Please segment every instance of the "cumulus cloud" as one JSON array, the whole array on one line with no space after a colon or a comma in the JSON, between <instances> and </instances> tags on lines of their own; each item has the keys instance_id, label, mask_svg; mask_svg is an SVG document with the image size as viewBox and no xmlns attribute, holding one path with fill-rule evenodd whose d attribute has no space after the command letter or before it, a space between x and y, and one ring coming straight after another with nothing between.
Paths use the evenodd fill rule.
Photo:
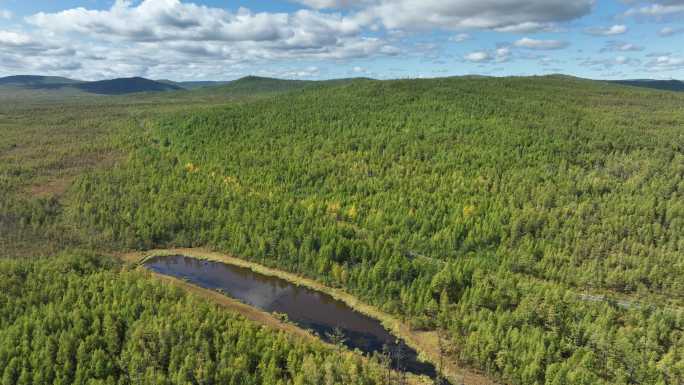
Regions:
<instances>
[{"instance_id":1,"label":"cumulus cloud","mask_svg":"<svg viewBox=\"0 0 684 385\"><path fill-rule=\"evenodd\" d=\"M585 32L591 35L600 36L607 36L620 35L626 33L628 30L627 26L623 25L614 25L610 27L597 27L589 28L585 29Z\"/></svg>"},{"instance_id":2,"label":"cumulus cloud","mask_svg":"<svg viewBox=\"0 0 684 385\"><path fill-rule=\"evenodd\" d=\"M359 66L354 66L351 70L346 73L354 77L378 77L378 74L365 67Z\"/></svg>"},{"instance_id":3,"label":"cumulus cloud","mask_svg":"<svg viewBox=\"0 0 684 385\"><path fill-rule=\"evenodd\" d=\"M38 73L61 71L73 71L81 68L80 62L74 59L75 51L68 47L50 44L25 33L12 31L0 30L0 69L10 72L17 73L19 72L24 73L34 71Z\"/></svg>"},{"instance_id":4,"label":"cumulus cloud","mask_svg":"<svg viewBox=\"0 0 684 385\"><path fill-rule=\"evenodd\" d=\"M175 0L144 0L140 2L116 0L111 8L103 10L76 8L54 13L43 12L27 17L26 21L51 40L60 39L67 45L78 45L77 52L82 60L117 62L122 65L112 67L126 75L144 75L160 69L173 69L172 62L193 64L197 73L214 73L217 68L233 67L246 63L267 63L299 59L322 60L342 60L383 55L396 55L401 51L380 37L364 36L366 27L356 19L336 13L325 13L307 9L286 13L253 12L243 7L234 11ZM109 73L110 68L100 68L100 63L91 63L87 68L98 67L93 76ZM80 44L82 35L93 41L91 45ZM288 74L305 74L302 70L293 70ZM17 40L16 36L7 36L5 40Z\"/></svg>"},{"instance_id":5,"label":"cumulus cloud","mask_svg":"<svg viewBox=\"0 0 684 385\"><path fill-rule=\"evenodd\" d=\"M552 23L570 21L589 14L595 0L508 0L503 2L499 0L377 0L372 4L368 5L361 13L366 19L378 19L388 29L427 29L432 28L455 29L475 28L480 29L489 29L510 32L526 32L545 29Z\"/></svg>"},{"instance_id":6,"label":"cumulus cloud","mask_svg":"<svg viewBox=\"0 0 684 385\"><path fill-rule=\"evenodd\" d=\"M0 19L4 19L9 20L13 18L13 14L11 11L3 9L0 9Z\"/></svg>"},{"instance_id":7,"label":"cumulus cloud","mask_svg":"<svg viewBox=\"0 0 684 385\"><path fill-rule=\"evenodd\" d=\"M526 37L516 41L514 44L517 47L529 49L540 50L553 50L562 49L568 47L569 43L564 41L556 40L539 40Z\"/></svg>"},{"instance_id":8,"label":"cumulus cloud","mask_svg":"<svg viewBox=\"0 0 684 385\"><path fill-rule=\"evenodd\" d=\"M37 39L32 36L22 32L9 31L5 30L0 30L0 52L5 52L6 54L21 55L30 55L40 53L45 53L51 56L66 56L74 52L67 47L61 47L58 45L49 44Z\"/></svg>"},{"instance_id":9,"label":"cumulus cloud","mask_svg":"<svg viewBox=\"0 0 684 385\"><path fill-rule=\"evenodd\" d=\"M32 44L33 40L31 37L25 34L9 31L4 31L0 30L0 46L6 46L15 47L26 46Z\"/></svg>"},{"instance_id":10,"label":"cumulus cloud","mask_svg":"<svg viewBox=\"0 0 684 385\"><path fill-rule=\"evenodd\" d=\"M508 61L512 53L510 48L508 47L501 47L495 50L495 62L500 63Z\"/></svg>"},{"instance_id":11,"label":"cumulus cloud","mask_svg":"<svg viewBox=\"0 0 684 385\"><path fill-rule=\"evenodd\" d=\"M353 20L337 15L326 14L308 10L301 10L292 14L282 13L254 13L245 8L240 8L235 14L219 8L212 8L191 3L183 3L178 0L145 0L136 6L125 0L117 0L110 10L90 10L83 8L70 9L56 13L39 13L27 18L28 22L45 30L62 33L75 33L92 35L114 39L118 38L134 41L164 41L175 40L235 42L244 41L287 41L290 45L309 44L324 44L335 37L357 35L361 30L361 26Z\"/></svg>"},{"instance_id":12,"label":"cumulus cloud","mask_svg":"<svg viewBox=\"0 0 684 385\"><path fill-rule=\"evenodd\" d=\"M511 56L511 49L508 47L500 47L492 51L485 50L475 51L469 53L464 55L463 59L469 62L476 63L481 63L490 62L501 63L505 62L509 60Z\"/></svg>"},{"instance_id":13,"label":"cumulus cloud","mask_svg":"<svg viewBox=\"0 0 684 385\"><path fill-rule=\"evenodd\" d=\"M492 57L491 56L487 51L476 51L468 53L464 57L464 59L471 62L478 63L483 62L490 61Z\"/></svg>"},{"instance_id":14,"label":"cumulus cloud","mask_svg":"<svg viewBox=\"0 0 684 385\"><path fill-rule=\"evenodd\" d=\"M633 16L637 17L661 19L684 13L684 0L657 0L655 1L641 1L640 4L629 9L623 14L626 16Z\"/></svg>"},{"instance_id":15,"label":"cumulus cloud","mask_svg":"<svg viewBox=\"0 0 684 385\"><path fill-rule=\"evenodd\" d=\"M431 65L446 65L451 59L480 64L480 68L489 70L499 66L493 65L516 59L529 59L537 62L538 68L559 67L563 59L546 51L564 49L570 45L566 38L544 39L532 34L538 32L562 32L567 28L590 35L618 38L629 31L628 24L600 25L584 29L567 23L591 13L597 0L290 0L299 9L287 12L259 12L235 6L200 5L200 0L115 0L109 9L96 9L86 6L55 12L37 13L0 30L0 71L13 72L7 68L79 77L88 79L124 76L144 76L153 78L202 79L237 77L262 70L266 76L316 78L327 74L326 65L343 66L345 72L352 74L368 73L354 70L355 60L397 55L416 57ZM627 54L645 50L641 45L614 40L606 42L600 52L611 52L612 58L603 60L595 66L635 64L642 56L644 63L638 68L645 69L647 61L652 69L677 68L679 57L668 54L650 58L643 54ZM629 5L626 14L642 18L675 19L684 5L684 0L621 0ZM476 44L480 30L521 34L494 47L482 46L464 54L454 44L472 40L467 46ZM652 32L664 37L684 32L673 22L671 27L655 28Z\"/></svg>"}]
</instances>

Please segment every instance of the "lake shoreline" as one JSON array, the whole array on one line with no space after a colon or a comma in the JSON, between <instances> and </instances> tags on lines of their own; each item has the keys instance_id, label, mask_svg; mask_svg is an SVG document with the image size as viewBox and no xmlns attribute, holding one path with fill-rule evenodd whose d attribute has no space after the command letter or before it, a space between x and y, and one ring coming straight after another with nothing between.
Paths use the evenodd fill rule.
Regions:
<instances>
[{"instance_id":1,"label":"lake shoreline","mask_svg":"<svg viewBox=\"0 0 684 385\"><path fill-rule=\"evenodd\" d=\"M175 248L173 249L156 249L147 251L122 254L120 258L124 261L142 266L148 259L166 256L181 255L201 260L206 260L223 263L249 269L256 273L267 276L282 279L296 285L301 286L327 294L333 298L343 302L352 309L360 313L377 320L391 333L402 340L419 354L422 359L438 367L439 357L439 351L437 347L437 332L411 330L409 326L393 316L363 302L352 295L340 289L329 287L311 279L225 254L205 249L195 248ZM451 360L446 360L444 364L444 374L452 383L457 384L465 383L471 385L478 385L495 384L495 382L481 374L461 367ZM197 286L178 280L186 285ZM300 329L302 331L309 334L306 330Z\"/></svg>"}]
</instances>

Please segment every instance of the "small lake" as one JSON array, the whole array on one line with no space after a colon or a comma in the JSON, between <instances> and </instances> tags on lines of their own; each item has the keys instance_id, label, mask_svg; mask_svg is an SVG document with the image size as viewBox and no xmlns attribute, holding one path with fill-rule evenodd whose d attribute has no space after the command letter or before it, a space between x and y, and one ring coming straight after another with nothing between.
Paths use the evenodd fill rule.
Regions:
<instances>
[{"instance_id":1,"label":"small lake","mask_svg":"<svg viewBox=\"0 0 684 385\"><path fill-rule=\"evenodd\" d=\"M312 330L328 343L336 329L342 332L345 345L351 349L357 349L367 354L382 352L385 345L392 354L394 368L421 375L426 375L432 378L436 377L436 369L432 364L419 361L415 351L386 330L379 321L353 310L343 302L335 299L328 295L308 288L295 285L283 279L258 274L249 269L217 262L177 255L150 258L144 264L148 269L161 274L182 279L207 289L220 290L231 297L265 311L286 314L290 321L303 328ZM399 363L396 357L403 357Z\"/></svg>"}]
</instances>

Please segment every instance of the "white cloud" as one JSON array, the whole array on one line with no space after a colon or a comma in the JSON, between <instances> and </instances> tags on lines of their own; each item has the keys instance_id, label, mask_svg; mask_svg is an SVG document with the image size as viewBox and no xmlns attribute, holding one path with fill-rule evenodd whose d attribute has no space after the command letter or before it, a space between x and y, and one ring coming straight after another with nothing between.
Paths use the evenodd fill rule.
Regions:
<instances>
[{"instance_id":1,"label":"white cloud","mask_svg":"<svg viewBox=\"0 0 684 385\"><path fill-rule=\"evenodd\" d=\"M507 62L510 58L512 53L510 47L500 47L492 51L485 50L475 51L469 53L464 56L464 60L475 63L480 63L491 62L500 63Z\"/></svg>"},{"instance_id":2,"label":"white cloud","mask_svg":"<svg viewBox=\"0 0 684 385\"><path fill-rule=\"evenodd\" d=\"M584 29L586 33L597 36L607 36L620 35L626 33L628 30L627 26L623 25L614 25L610 27L597 27Z\"/></svg>"},{"instance_id":3,"label":"white cloud","mask_svg":"<svg viewBox=\"0 0 684 385\"><path fill-rule=\"evenodd\" d=\"M684 1L680 0L658 0L656 1L641 1L642 5L630 8L623 14L626 16L630 16L650 18L661 19L667 17L684 13ZM649 3L651 4L644 4Z\"/></svg>"},{"instance_id":4,"label":"white cloud","mask_svg":"<svg viewBox=\"0 0 684 385\"><path fill-rule=\"evenodd\" d=\"M449 38L449 41L456 42L458 43L466 41L472 39L472 37L470 34L466 33L460 33L456 35Z\"/></svg>"},{"instance_id":5,"label":"white cloud","mask_svg":"<svg viewBox=\"0 0 684 385\"><path fill-rule=\"evenodd\" d=\"M647 65L651 70L662 72L663 71L668 71L675 70L684 69L684 58L671 55L664 55L653 58Z\"/></svg>"},{"instance_id":6,"label":"white cloud","mask_svg":"<svg viewBox=\"0 0 684 385\"><path fill-rule=\"evenodd\" d=\"M539 40L525 37L515 42L514 45L517 47L538 50L553 50L565 48L570 44L564 41L554 40Z\"/></svg>"},{"instance_id":7,"label":"white cloud","mask_svg":"<svg viewBox=\"0 0 684 385\"><path fill-rule=\"evenodd\" d=\"M307 10L301 10L292 14L282 13L254 13L242 7L235 14L219 8L212 8L191 3L183 3L179 0L145 0L136 6L129 1L117 0L110 10L90 10L82 8L71 9L55 13L39 13L27 18L28 22L45 30L61 33L71 33L88 34L113 39L121 39L133 41L162 41L177 40L234 42L247 41L285 41L292 45L310 44L317 45L333 42L336 38L352 36L360 33L362 26L350 18Z\"/></svg>"},{"instance_id":8,"label":"white cloud","mask_svg":"<svg viewBox=\"0 0 684 385\"><path fill-rule=\"evenodd\" d=\"M13 14L11 11L3 9L0 9L0 19L4 19L9 20L13 18Z\"/></svg>"},{"instance_id":9,"label":"white cloud","mask_svg":"<svg viewBox=\"0 0 684 385\"><path fill-rule=\"evenodd\" d=\"M474 28L513 32L539 30L548 28L551 23L570 21L586 15L591 12L594 0L482 0L475 1L466 0L376 0L374 4L368 6L360 13L368 19L379 19L387 29L427 29L431 28L454 29Z\"/></svg>"},{"instance_id":10,"label":"white cloud","mask_svg":"<svg viewBox=\"0 0 684 385\"><path fill-rule=\"evenodd\" d=\"M492 59L491 55L486 51L476 51L466 54L464 57L464 59L471 62L478 63L489 61Z\"/></svg>"},{"instance_id":11,"label":"white cloud","mask_svg":"<svg viewBox=\"0 0 684 385\"><path fill-rule=\"evenodd\" d=\"M510 48L506 47L502 47L495 50L495 62L500 63L508 61L512 53Z\"/></svg>"},{"instance_id":12,"label":"white cloud","mask_svg":"<svg viewBox=\"0 0 684 385\"><path fill-rule=\"evenodd\" d=\"M435 68L424 68L429 73L438 73L436 67L447 64L452 59L482 64L484 70L504 67L493 65L517 59L529 59L536 62L536 69L561 67L561 59L545 51L567 48L569 38L543 39L531 34L541 31L559 33L569 30L597 36L620 36L630 29L624 24L607 24L584 29L572 24L563 24L590 14L597 0L287 0L300 5L299 10L287 12L257 12L242 8L200 5L198 0L114 0L109 10L80 7L52 13L42 12L23 19L29 25L13 24L0 33L0 72L48 71L52 74L89 78L132 76L183 79L223 79L261 71L280 77L316 78L328 74L326 65L338 66L344 74L370 73L351 60L405 54ZM661 54L668 60L647 57L643 52L645 41L632 42L606 41L600 52L611 52L610 59L598 57L597 66L635 65L641 57L643 70L649 61L652 69L676 68L680 56ZM656 17L660 19L674 15L672 26L650 30L653 35L672 36L684 31L675 21L684 0L621 0L630 4L628 13L636 17ZM480 30L524 34L511 38L500 38L511 43L477 47ZM473 50L457 53L455 43L466 42Z\"/></svg>"},{"instance_id":13,"label":"white cloud","mask_svg":"<svg viewBox=\"0 0 684 385\"><path fill-rule=\"evenodd\" d=\"M33 39L28 35L21 33L14 32L10 31L4 31L0 30L0 46L9 46L14 47L25 46L29 45L33 43Z\"/></svg>"},{"instance_id":14,"label":"white cloud","mask_svg":"<svg viewBox=\"0 0 684 385\"><path fill-rule=\"evenodd\" d=\"M552 32L557 30L552 23L526 22L518 24L501 27L493 29L497 32L514 33L522 33L547 32Z\"/></svg>"},{"instance_id":15,"label":"white cloud","mask_svg":"<svg viewBox=\"0 0 684 385\"><path fill-rule=\"evenodd\" d=\"M684 28L663 27L658 33L659 36L663 37L667 37L679 34L684 32Z\"/></svg>"},{"instance_id":16,"label":"white cloud","mask_svg":"<svg viewBox=\"0 0 684 385\"><path fill-rule=\"evenodd\" d=\"M643 51L644 47L632 43L617 41L608 41L605 46L601 50L601 52L636 52Z\"/></svg>"},{"instance_id":17,"label":"white cloud","mask_svg":"<svg viewBox=\"0 0 684 385\"><path fill-rule=\"evenodd\" d=\"M401 51L381 38L364 36L365 27L356 20L336 13L326 13L305 9L290 13L256 13L241 7L236 12L175 0L144 0L140 2L117 0L110 9L102 10L76 8L54 13L38 13L25 19L33 25L43 41L59 41L65 46L73 46L89 71L84 77L93 77L114 75L141 76L167 71L179 71L184 78L189 74L172 63L184 63L198 74L212 74L249 63L258 63L262 66L271 63L303 59L312 60L342 60L383 55L396 55ZM306 71L293 69L286 74L304 76ZM82 43L82 36L89 37L89 44ZM34 58L42 54L35 51ZM117 63L107 67L104 63ZM308 77L314 76L308 70Z\"/></svg>"}]
</instances>

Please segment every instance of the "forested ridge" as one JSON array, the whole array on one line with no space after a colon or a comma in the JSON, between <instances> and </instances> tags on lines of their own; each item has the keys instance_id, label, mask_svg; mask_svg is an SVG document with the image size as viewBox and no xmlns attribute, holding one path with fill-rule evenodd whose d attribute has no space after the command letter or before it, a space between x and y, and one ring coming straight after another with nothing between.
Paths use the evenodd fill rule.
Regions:
<instances>
[{"instance_id":1,"label":"forested ridge","mask_svg":"<svg viewBox=\"0 0 684 385\"><path fill-rule=\"evenodd\" d=\"M73 221L98 230L102 242L139 249L161 246L208 246L347 288L359 297L409 319L415 327L448 329L452 356L513 384L587 384L672 383L682 379L682 313L663 306L621 307L614 303L586 301L577 293L586 289L647 297L654 293L681 300L684 259L682 180L684 174L683 99L671 93L643 92L575 79L554 77L509 79L444 79L413 81L358 81L347 85L309 89L250 103L237 104L199 113L172 115L155 121L135 145L136 150L125 166L80 179L75 187Z\"/></svg>"},{"instance_id":2,"label":"forested ridge","mask_svg":"<svg viewBox=\"0 0 684 385\"><path fill-rule=\"evenodd\" d=\"M144 250L156 247L207 247L304 275L341 288L408 321L416 329L445 330L449 357L511 384L675 384L684 381L684 198L684 96L564 77L464 78L387 81L360 80L309 87L284 94L211 106L183 108L131 119L110 140L125 155L114 165L78 176L61 201L16 199L30 206L11 205L16 228L52 231L80 247L102 250ZM606 296L608 300L597 300L584 294Z\"/></svg>"},{"instance_id":3,"label":"forested ridge","mask_svg":"<svg viewBox=\"0 0 684 385\"><path fill-rule=\"evenodd\" d=\"M345 383L363 385L380 384L385 372L379 365L364 363L359 356L288 336L257 325L207 302L189 297L180 290L159 284L136 272L120 272L112 260L73 252L68 256L32 261L0 261L0 384L5 385L53 384L75 385L144 384L282 384L311 385Z\"/></svg>"}]
</instances>

